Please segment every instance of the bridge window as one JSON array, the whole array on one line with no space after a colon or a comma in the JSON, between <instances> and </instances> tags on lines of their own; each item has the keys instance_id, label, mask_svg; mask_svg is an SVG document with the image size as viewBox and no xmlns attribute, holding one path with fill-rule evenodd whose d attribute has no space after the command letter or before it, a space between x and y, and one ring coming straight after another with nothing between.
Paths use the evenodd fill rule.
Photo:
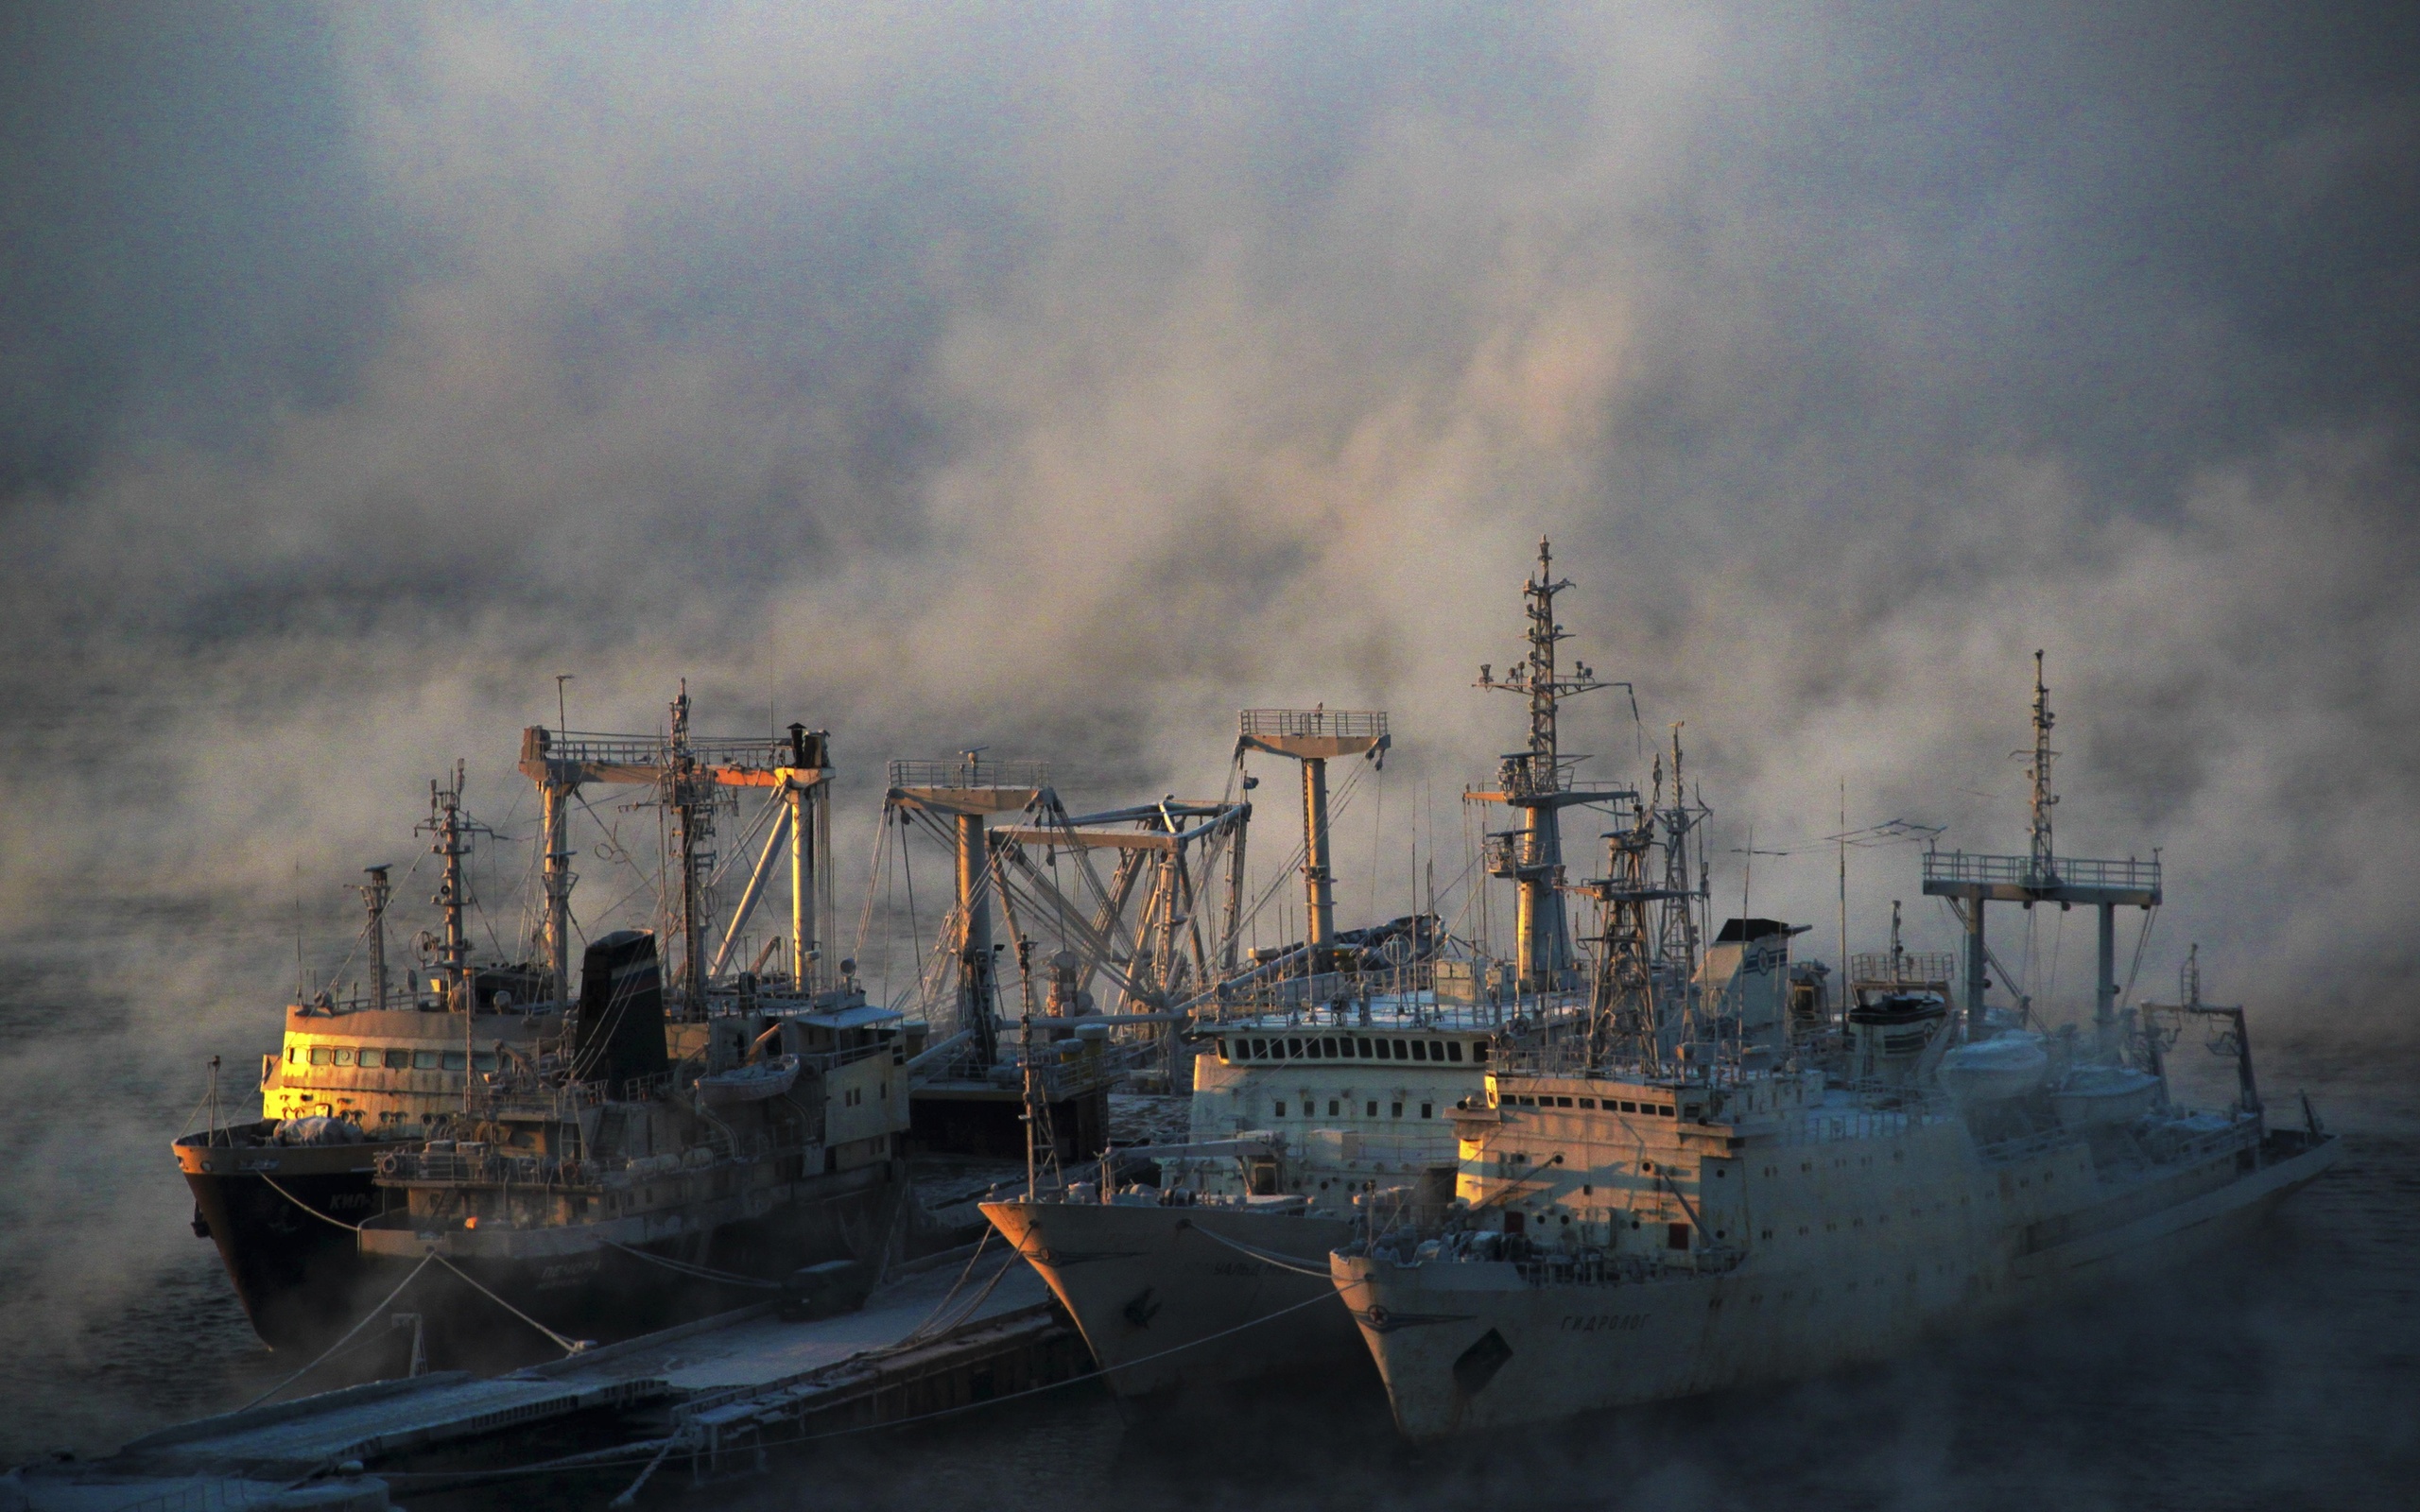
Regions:
<instances>
[{"instance_id":1,"label":"bridge window","mask_svg":"<svg viewBox=\"0 0 2420 1512\"><path fill-rule=\"evenodd\" d=\"M1489 1046L1483 1041L1474 1041L1472 1045L1472 1057L1475 1063L1485 1063L1489 1057Z\"/></svg>"},{"instance_id":2,"label":"bridge window","mask_svg":"<svg viewBox=\"0 0 2420 1512\"><path fill-rule=\"evenodd\" d=\"M1425 1061L1428 1058L1426 1043L1423 1041L1411 1040L1412 1060Z\"/></svg>"},{"instance_id":3,"label":"bridge window","mask_svg":"<svg viewBox=\"0 0 2420 1512\"><path fill-rule=\"evenodd\" d=\"M1373 1099L1366 1104L1366 1116L1373 1118L1377 1117L1377 1103Z\"/></svg>"},{"instance_id":4,"label":"bridge window","mask_svg":"<svg viewBox=\"0 0 2420 1512\"><path fill-rule=\"evenodd\" d=\"M334 1049L333 1063L339 1067L354 1065L355 1061L355 1052L352 1046L338 1046Z\"/></svg>"},{"instance_id":5,"label":"bridge window","mask_svg":"<svg viewBox=\"0 0 2420 1512\"><path fill-rule=\"evenodd\" d=\"M1376 1058L1390 1058L1389 1042L1382 1039L1374 1041Z\"/></svg>"},{"instance_id":6,"label":"bridge window","mask_svg":"<svg viewBox=\"0 0 2420 1512\"><path fill-rule=\"evenodd\" d=\"M1404 1105L1400 1102L1395 1102L1391 1105L1391 1116L1397 1118L1403 1117L1403 1108Z\"/></svg>"},{"instance_id":7,"label":"bridge window","mask_svg":"<svg viewBox=\"0 0 2420 1512\"><path fill-rule=\"evenodd\" d=\"M309 1064L316 1066L326 1066L332 1063L332 1049L326 1046L311 1046L309 1050Z\"/></svg>"},{"instance_id":8,"label":"bridge window","mask_svg":"<svg viewBox=\"0 0 2420 1512\"><path fill-rule=\"evenodd\" d=\"M1328 1116L1333 1117L1340 1116L1340 1101L1336 1099L1330 1099L1328 1105Z\"/></svg>"},{"instance_id":9,"label":"bridge window","mask_svg":"<svg viewBox=\"0 0 2420 1512\"><path fill-rule=\"evenodd\" d=\"M1573 1098L1566 1096L1559 1096L1554 1101L1556 1107L1567 1108L1573 1107Z\"/></svg>"},{"instance_id":10,"label":"bridge window","mask_svg":"<svg viewBox=\"0 0 2420 1512\"><path fill-rule=\"evenodd\" d=\"M416 1051L412 1053L411 1063L415 1071L439 1069L440 1056L437 1051Z\"/></svg>"},{"instance_id":11,"label":"bridge window","mask_svg":"<svg viewBox=\"0 0 2420 1512\"><path fill-rule=\"evenodd\" d=\"M1409 1058L1407 1041L1402 1040L1393 1040L1394 1056L1396 1059L1401 1060Z\"/></svg>"},{"instance_id":12,"label":"bridge window","mask_svg":"<svg viewBox=\"0 0 2420 1512\"><path fill-rule=\"evenodd\" d=\"M1461 1041L1447 1041L1444 1046L1448 1061L1459 1063L1464 1059Z\"/></svg>"},{"instance_id":13,"label":"bridge window","mask_svg":"<svg viewBox=\"0 0 2420 1512\"><path fill-rule=\"evenodd\" d=\"M1303 1041L1299 1037L1286 1040L1286 1054L1289 1058L1302 1057L1303 1053Z\"/></svg>"},{"instance_id":14,"label":"bridge window","mask_svg":"<svg viewBox=\"0 0 2420 1512\"><path fill-rule=\"evenodd\" d=\"M459 1072L465 1070L465 1052L447 1051L441 1053L441 1070Z\"/></svg>"},{"instance_id":15,"label":"bridge window","mask_svg":"<svg viewBox=\"0 0 2420 1512\"><path fill-rule=\"evenodd\" d=\"M1433 1118L1433 1104L1424 1102L1420 1107L1420 1117L1424 1119Z\"/></svg>"}]
</instances>

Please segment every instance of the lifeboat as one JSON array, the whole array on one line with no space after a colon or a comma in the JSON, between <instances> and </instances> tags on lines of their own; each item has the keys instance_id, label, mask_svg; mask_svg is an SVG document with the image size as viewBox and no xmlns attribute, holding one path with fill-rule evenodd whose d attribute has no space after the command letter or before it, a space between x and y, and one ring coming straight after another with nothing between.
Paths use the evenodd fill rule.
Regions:
<instances>
[{"instance_id":1,"label":"lifeboat","mask_svg":"<svg viewBox=\"0 0 2420 1512\"><path fill-rule=\"evenodd\" d=\"M2050 1093L2050 1101L2063 1125L2071 1128L2102 1127L2131 1123L2156 1106L2161 1079L2143 1070L2118 1065L2090 1065L2074 1068Z\"/></svg>"},{"instance_id":2,"label":"lifeboat","mask_svg":"<svg viewBox=\"0 0 2420 1512\"><path fill-rule=\"evenodd\" d=\"M698 1096L709 1108L732 1107L785 1094L797 1080L801 1061L796 1054L784 1054L724 1072L701 1076L697 1084Z\"/></svg>"},{"instance_id":3,"label":"lifeboat","mask_svg":"<svg viewBox=\"0 0 2420 1512\"><path fill-rule=\"evenodd\" d=\"M2025 1096L2041 1084L2048 1069L2049 1057L2039 1034L2019 1033L1976 1041L1949 1050L1942 1058L1937 1074L1941 1084L1962 1102L1994 1102Z\"/></svg>"}]
</instances>

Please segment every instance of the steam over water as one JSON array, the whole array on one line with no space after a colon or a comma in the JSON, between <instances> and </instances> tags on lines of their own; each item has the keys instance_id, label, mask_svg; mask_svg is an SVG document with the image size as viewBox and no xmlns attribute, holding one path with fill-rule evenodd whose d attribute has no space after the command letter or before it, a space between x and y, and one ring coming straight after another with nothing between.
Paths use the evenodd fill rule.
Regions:
<instances>
[{"instance_id":1,"label":"steam over water","mask_svg":"<svg viewBox=\"0 0 2420 1512\"><path fill-rule=\"evenodd\" d=\"M1469 684L1519 655L1517 583L1552 534L1571 655L1634 686L1576 703L1564 736L1592 780L1634 782L1682 720L1718 905L1817 926L1801 952L1838 954L1833 830L1907 818L1970 851L2021 851L2031 652L2049 653L2063 854L2164 857L2169 885L2135 996L2162 995L2197 940L2213 1000L2248 1003L2272 1089L2308 1082L2352 1154L2257 1249L2204 1275L1855 1377L1408 1459L1367 1402L1270 1404L1220 1427L1120 1426L1076 1392L935 1454L930 1491L1142 1504L1582 1500L1618 1504L2360 1504L2414 1469L2396 1404L2411 1371L2412 999L2420 893L2420 12L2405 7L1370 7L19 8L0 19L0 1452L99 1448L272 1380L216 1272L165 1150L220 1057L225 1110L243 1113L293 979L345 954L360 867L409 861L425 781L468 759L473 808L507 835L480 858L481 948L511 953L529 815L513 743L565 696L574 727L653 730L683 677L709 733L802 721L834 730L843 883L860 879L888 757L1046 757L1071 799L1219 793L1239 707L1387 708L1399 744L1338 820L1340 922L1408 913L1430 861L1450 919L1472 841L1457 795L1520 739L1519 709ZM2089 1005L2087 915L1996 919L2001 957L2054 1022ZM1873 950L1914 868L1905 850L1852 857L1848 948ZM599 928L631 881L592 829L575 907ZM1267 785L1253 841L1263 882L1294 842L1291 798ZM1938 910L1913 908L1910 948L1952 942ZM1574 875L1595 871L1595 828L1572 822Z\"/></svg>"}]
</instances>

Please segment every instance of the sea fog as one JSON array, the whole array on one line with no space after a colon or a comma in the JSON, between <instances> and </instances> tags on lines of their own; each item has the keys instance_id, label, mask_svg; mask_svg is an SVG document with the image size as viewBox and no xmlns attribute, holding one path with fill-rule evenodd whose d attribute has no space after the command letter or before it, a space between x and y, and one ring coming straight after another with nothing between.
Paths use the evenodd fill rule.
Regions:
<instances>
[{"instance_id":1,"label":"sea fog","mask_svg":"<svg viewBox=\"0 0 2420 1512\"><path fill-rule=\"evenodd\" d=\"M287 992L348 953L360 868L414 861L426 782L466 760L474 806L509 838L527 835L516 732L566 710L575 728L654 730L684 677L705 730L747 733L797 719L835 731L843 883L865 878L884 761L964 750L1048 758L1071 798L1222 792L1239 707L1385 707L1399 743L1339 822L1342 908L1352 919L1408 912L1430 858L1449 904L1469 844L1459 794L1520 740L1518 706L1470 684L1519 657L1518 584L1551 536L1570 653L1630 685L1577 703L1564 737L1596 777L1644 782L1676 722L1703 803L1717 903L1815 925L1801 948L1837 954L1836 833L1904 818L1965 850L2021 850L2032 651L2048 653L2066 854L2163 856L2169 884L2135 989L2164 996L2197 941L2212 997L2253 1005L2256 1036L2383 1128L2411 1039L2420 527L2413 521L2415 22L2398 8L1473 8L330 9L24 10L0 23L0 1126L17 1171L0 1194L0 1332L10 1453L93 1447L236 1392L255 1366L164 1155L220 1060L222 1104L240 1107ZM2035 911L2002 954L2053 1017L2089 1002L2086 916ZM1915 865L1905 848L1850 855L1850 948L1875 949ZM528 847L499 840L481 863L499 946L512 937ZM1296 840L1282 773L1263 774L1263 882ZM579 906L595 925L626 890L592 850ZM1910 946L1950 943L1938 905L1910 908ZM1761 1409L1832 1423L1799 1394Z\"/></svg>"}]
</instances>

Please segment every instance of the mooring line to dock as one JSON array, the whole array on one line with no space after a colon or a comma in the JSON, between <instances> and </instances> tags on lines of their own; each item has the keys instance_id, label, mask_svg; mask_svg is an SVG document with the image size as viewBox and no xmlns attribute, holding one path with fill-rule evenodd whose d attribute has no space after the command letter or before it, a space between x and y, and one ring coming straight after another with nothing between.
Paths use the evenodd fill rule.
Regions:
<instances>
[{"instance_id":1,"label":"mooring line to dock","mask_svg":"<svg viewBox=\"0 0 2420 1512\"><path fill-rule=\"evenodd\" d=\"M436 1261L467 1283L513 1315L540 1332L563 1349L566 1355L576 1355L590 1348L593 1341L573 1340L560 1333L520 1310L478 1281L440 1251L433 1249L426 1252L425 1259Z\"/></svg>"},{"instance_id":2,"label":"mooring line to dock","mask_svg":"<svg viewBox=\"0 0 2420 1512\"><path fill-rule=\"evenodd\" d=\"M240 1413L258 1405L298 1381L337 1353L401 1295L437 1255L431 1250L391 1292L324 1352L291 1376L270 1387L235 1410Z\"/></svg>"},{"instance_id":3,"label":"mooring line to dock","mask_svg":"<svg viewBox=\"0 0 2420 1512\"><path fill-rule=\"evenodd\" d=\"M645 1485L680 1441L678 1435L666 1437L652 1458L648 1460L631 1485L608 1503L610 1509L631 1506Z\"/></svg>"},{"instance_id":4,"label":"mooring line to dock","mask_svg":"<svg viewBox=\"0 0 2420 1512\"><path fill-rule=\"evenodd\" d=\"M782 1282L717 1270L710 1267L660 1255L614 1241L606 1240L606 1246L637 1259L648 1262L686 1276L717 1283L764 1290L782 1290Z\"/></svg>"}]
</instances>

